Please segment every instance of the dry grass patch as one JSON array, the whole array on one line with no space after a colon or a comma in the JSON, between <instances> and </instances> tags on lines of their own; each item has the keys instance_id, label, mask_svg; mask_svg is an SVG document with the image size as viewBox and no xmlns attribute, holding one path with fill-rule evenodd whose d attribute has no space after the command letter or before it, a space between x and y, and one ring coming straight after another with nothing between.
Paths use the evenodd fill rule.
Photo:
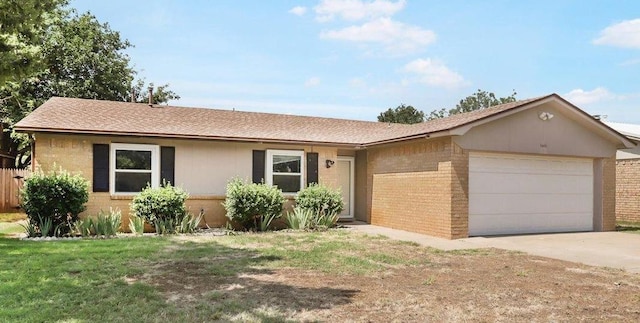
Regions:
<instances>
[{"instance_id":1,"label":"dry grass patch","mask_svg":"<svg viewBox=\"0 0 640 323\"><path fill-rule=\"evenodd\" d=\"M486 249L446 252L341 229L324 232L280 232L212 237L208 236L150 237L112 240L40 243L1 239L7 261L0 269L0 281L5 292L0 297L0 320L41 321L45 319L91 321L106 319L113 321L171 321L192 322L215 321L265 322L302 321L396 321L409 322L440 321L640 321L640 277L622 271L600 268L494 249Z\"/></svg>"}]
</instances>

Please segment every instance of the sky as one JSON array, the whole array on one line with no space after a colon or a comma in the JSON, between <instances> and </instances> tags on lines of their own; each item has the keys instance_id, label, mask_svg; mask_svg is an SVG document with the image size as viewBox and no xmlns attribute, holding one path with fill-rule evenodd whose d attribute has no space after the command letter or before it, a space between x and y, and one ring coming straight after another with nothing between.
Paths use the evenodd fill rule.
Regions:
<instances>
[{"instance_id":1,"label":"sky","mask_svg":"<svg viewBox=\"0 0 640 323\"><path fill-rule=\"evenodd\" d=\"M411 105L428 113L434 109L452 108L462 99L480 89L493 92L498 96L509 96L515 89L518 100L556 93L591 114L607 115L609 121L640 124L640 1L541 0L533 1L502 0L462 1L374 0L267 1L145 0L72 0L70 6L81 12L89 11L136 46L126 51L141 76L157 84L167 83L182 99L169 103L176 105L330 117L375 121L378 113L401 104Z\"/></svg>"}]
</instances>

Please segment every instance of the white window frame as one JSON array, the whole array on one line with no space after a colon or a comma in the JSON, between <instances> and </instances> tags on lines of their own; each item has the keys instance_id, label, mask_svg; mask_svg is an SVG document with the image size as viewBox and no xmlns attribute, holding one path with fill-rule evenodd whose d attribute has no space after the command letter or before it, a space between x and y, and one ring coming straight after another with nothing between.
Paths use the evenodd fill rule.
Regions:
<instances>
[{"instance_id":1,"label":"white window frame","mask_svg":"<svg viewBox=\"0 0 640 323\"><path fill-rule=\"evenodd\" d=\"M298 192L283 192L283 194L288 195L294 195L304 188L305 180L305 164L304 151L294 150L268 150L266 155L267 160L265 164L266 165L265 180L267 185L273 186L273 175L300 176L300 186ZM296 157L300 157L301 162L300 165L300 173L273 173L273 158L275 155L292 156Z\"/></svg>"},{"instance_id":2,"label":"white window frame","mask_svg":"<svg viewBox=\"0 0 640 323\"><path fill-rule=\"evenodd\" d=\"M110 146L110 168L109 172L110 178L110 194L115 195L135 195L140 192L116 192L115 189L116 159L116 151L119 150L146 151L151 151L151 170L149 171L151 174L151 188L158 188L160 179L160 150L158 145L136 144L112 143ZM120 172L127 173L125 172L137 173L148 172L145 170L119 170L116 172Z\"/></svg>"}]
</instances>

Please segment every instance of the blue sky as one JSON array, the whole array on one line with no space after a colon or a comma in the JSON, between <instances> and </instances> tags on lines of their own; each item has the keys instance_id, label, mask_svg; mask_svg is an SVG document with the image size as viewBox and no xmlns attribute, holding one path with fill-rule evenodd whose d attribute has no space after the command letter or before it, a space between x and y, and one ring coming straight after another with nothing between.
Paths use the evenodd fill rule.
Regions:
<instances>
[{"instance_id":1,"label":"blue sky","mask_svg":"<svg viewBox=\"0 0 640 323\"><path fill-rule=\"evenodd\" d=\"M606 114L610 121L640 123L640 1L572 1L568 0L540 1L493 0L479 1L356 0L286 1L120 1L73 0L70 6L82 12L89 11L136 46L127 51L140 74L156 84L168 83L183 98L171 104L367 120L375 120L380 112L404 103L425 111L454 107L459 100L480 88L506 97L515 88L520 99L554 93L558 93L591 114Z\"/></svg>"}]
</instances>

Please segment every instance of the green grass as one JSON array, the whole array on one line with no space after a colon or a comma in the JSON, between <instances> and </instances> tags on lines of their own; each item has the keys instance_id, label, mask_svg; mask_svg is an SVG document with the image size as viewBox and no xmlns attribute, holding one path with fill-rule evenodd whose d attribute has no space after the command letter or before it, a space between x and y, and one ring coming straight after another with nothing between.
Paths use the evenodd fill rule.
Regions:
<instances>
[{"instance_id":1,"label":"green grass","mask_svg":"<svg viewBox=\"0 0 640 323\"><path fill-rule=\"evenodd\" d=\"M336 275L362 275L380 272L399 266L412 266L428 263L428 249L365 236L340 230L325 232L281 232L205 238L180 239L171 237L144 237L103 240L44 241L23 241L0 237L0 322L76 321L135 322L198 321L227 320L238 321L285 321L285 314L306 310L294 300L310 293L326 293L324 289L299 288L282 283L256 280L251 275L267 274L280 269L295 268ZM283 294L274 296L276 300L292 297L293 301L269 303L264 297L277 290ZM179 298L183 292L191 292L193 297L187 301L170 301L171 296ZM230 286L239 285L242 289L228 290Z\"/></svg>"},{"instance_id":2,"label":"green grass","mask_svg":"<svg viewBox=\"0 0 640 323\"><path fill-rule=\"evenodd\" d=\"M20 233L24 233L25 231L23 227L18 223L8 222L0 222L0 237Z\"/></svg>"},{"instance_id":3,"label":"green grass","mask_svg":"<svg viewBox=\"0 0 640 323\"><path fill-rule=\"evenodd\" d=\"M631 233L640 234L640 223L636 222L618 221L616 224L616 230L619 231L627 232Z\"/></svg>"}]
</instances>

